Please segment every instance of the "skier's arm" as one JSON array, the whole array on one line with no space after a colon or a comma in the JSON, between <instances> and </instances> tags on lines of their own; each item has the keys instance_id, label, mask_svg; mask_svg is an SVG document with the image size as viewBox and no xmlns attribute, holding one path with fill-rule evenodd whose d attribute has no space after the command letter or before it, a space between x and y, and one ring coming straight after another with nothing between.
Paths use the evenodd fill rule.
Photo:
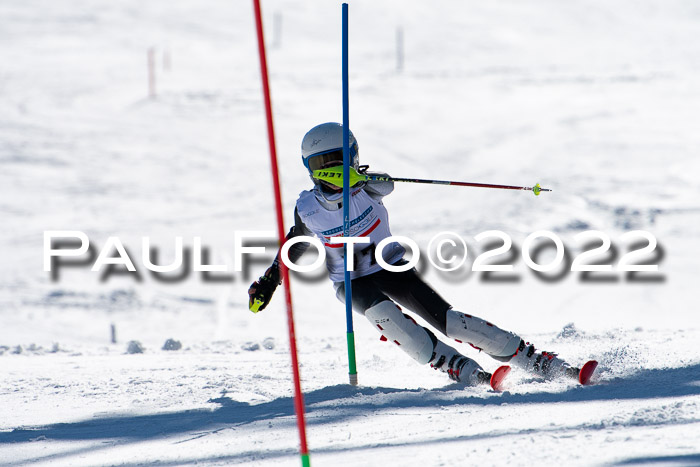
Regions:
<instances>
[{"instance_id":1,"label":"skier's arm","mask_svg":"<svg viewBox=\"0 0 700 467\"><path fill-rule=\"evenodd\" d=\"M379 200L393 191L394 187L394 181L368 181L365 186L365 190L373 199ZM388 174L383 173L367 172L367 175L376 175L388 177Z\"/></svg>"},{"instance_id":2,"label":"skier's arm","mask_svg":"<svg viewBox=\"0 0 700 467\"><path fill-rule=\"evenodd\" d=\"M299 236L313 236L312 232L302 221L297 209L295 208L294 214L295 220L295 225L290 230L286 237L288 239ZM299 242L290 247L288 254L290 260L295 263L300 258L310 245L308 242ZM279 253L278 254L273 264L278 263Z\"/></svg>"},{"instance_id":3,"label":"skier's arm","mask_svg":"<svg viewBox=\"0 0 700 467\"><path fill-rule=\"evenodd\" d=\"M249 309L256 313L264 309L270 301L278 285L282 284L279 261L279 251L272 264L260 278L251 285L248 291L249 297ZM295 210L295 224L290 230L285 239L290 239L297 236L305 235L309 236L313 234L302 221L296 209ZM296 262L308 248L310 244L307 242L300 242L291 246L288 252L288 257L292 262Z\"/></svg>"}]
</instances>

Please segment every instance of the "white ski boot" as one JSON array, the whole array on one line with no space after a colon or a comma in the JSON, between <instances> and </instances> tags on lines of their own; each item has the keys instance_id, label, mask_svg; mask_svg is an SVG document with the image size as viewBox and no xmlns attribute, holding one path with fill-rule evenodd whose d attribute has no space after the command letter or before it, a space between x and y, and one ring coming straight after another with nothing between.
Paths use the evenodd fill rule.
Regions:
<instances>
[{"instance_id":1,"label":"white ski boot","mask_svg":"<svg viewBox=\"0 0 700 467\"><path fill-rule=\"evenodd\" d=\"M536 374L549 378L564 376L578 378L579 373L579 369L573 367L563 360L559 358L556 353L545 351L537 351L534 345L521 339L518 349L509 362L517 367Z\"/></svg>"},{"instance_id":2,"label":"white ski boot","mask_svg":"<svg viewBox=\"0 0 700 467\"><path fill-rule=\"evenodd\" d=\"M456 350L437 340L430 363L430 366L434 369L444 371L453 380L469 386L473 386L481 384L489 384L493 374L484 371L477 362L462 355Z\"/></svg>"}]
</instances>

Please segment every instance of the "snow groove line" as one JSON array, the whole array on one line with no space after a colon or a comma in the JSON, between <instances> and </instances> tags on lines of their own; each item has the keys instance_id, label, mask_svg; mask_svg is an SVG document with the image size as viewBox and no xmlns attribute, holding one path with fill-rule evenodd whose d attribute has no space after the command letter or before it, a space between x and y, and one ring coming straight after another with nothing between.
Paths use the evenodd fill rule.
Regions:
<instances>
[{"instance_id":1,"label":"snow groove line","mask_svg":"<svg viewBox=\"0 0 700 467\"><path fill-rule=\"evenodd\" d=\"M177 441L171 444L182 444L191 441L203 438L210 435L217 434L228 429L234 430L236 427L222 427L222 428L211 431L202 432L197 434L196 435L186 439Z\"/></svg>"},{"instance_id":2,"label":"snow groove line","mask_svg":"<svg viewBox=\"0 0 700 467\"><path fill-rule=\"evenodd\" d=\"M70 458L72 456L78 456L99 451L103 451L107 449L127 444L126 442L120 441L114 441L108 444L94 445L86 446L62 452L42 456L30 459L18 461L16 460L6 463L0 463L0 467L14 467L18 465L33 464L43 462L50 462L52 463L60 459Z\"/></svg>"},{"instance_id":3,"label":"snow groove line","mask_svg":"<svg viewBox=\"0 0 700 467\"><path fill-rule=\"evenodd\" d=\"M391 449L421 446L434 446L438 444L446 444L487 440L525 435L558 435L583 432L595 432L609 429L611 426L600 426L596 424L585 423L580 425L567 427L533 428L505 431L501 430L471 435L463 435L444 438L436 438L402 442L393 442L371 443L363 445L355 444L344 446L338 446L336 441L333 446L324 447L314 446L312 451L316 457L325 454L345 454L349 452L356 453L363 450ZM141 462L126 464L119 464L123 467L132 467L148 465L156 465L162 467L181 465L193 465L201 463L219 463L224 462L231 465L246 465L252 461L269 460L297 456L297 450L291 448L262 451L247 451L225 456L214 456L206 458L180 458L169 460L160 459L152 462ZM657 427L671 424L684 425L700 424L700 418L676 423L671 421L652 423L645 425L638 425L634 423L616 425L616 428L634 428ZM626 465L632 461L624 461L621 465Z\"/></svg>"}]
</instances>

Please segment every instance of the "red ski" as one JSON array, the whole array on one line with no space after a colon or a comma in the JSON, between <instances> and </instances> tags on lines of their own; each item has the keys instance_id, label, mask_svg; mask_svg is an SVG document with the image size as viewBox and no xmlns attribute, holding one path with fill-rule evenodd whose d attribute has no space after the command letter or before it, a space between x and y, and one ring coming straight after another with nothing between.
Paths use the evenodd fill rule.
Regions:
<instances>
[{"instance_id":1,"label":"red ski","mask_svg":"<svg viewBox=\"0 0 700 467\"><path fill-rule=\"evenodd\" d=\"M510 373L511 369L508 365L503 365L496 369L493 373L490 379L490 384L494 391L500 391L503 383L507 375Z\"/></svg>"},{"instance_id":2,"label":"red ski","mask_svg":"<svg viewBox=\"0 0 700 467\"><path fill-rule=\"evenodd\" d=\"M581 385L585 385L589 384L591 378L598 364L598 362L594 360L590 360L583 365L580 370L578 375L578 379Z\"/></svg>"}]
</instances>

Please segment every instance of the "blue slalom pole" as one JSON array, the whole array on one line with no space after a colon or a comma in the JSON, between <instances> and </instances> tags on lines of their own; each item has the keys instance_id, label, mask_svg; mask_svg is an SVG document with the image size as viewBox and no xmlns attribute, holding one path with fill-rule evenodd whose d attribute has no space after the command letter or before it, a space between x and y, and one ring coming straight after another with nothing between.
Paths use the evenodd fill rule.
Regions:
<instances>
[{"instance_id":1,"label":"blue slalom pole","mask_svg":"<svg viewBox=\"0 0 700 467\"><path fill-rule=\"evenodd\" d=\"M350 192L349 175L350 159L349 136L349 108L348 43L348 3L342 3L342 84L343 106L343 212L344 219L343 226L344 237L350 237ZM356 364L352 309L352 295L350 271L348 269L347 244L343 244L345 272L344 276L347 334L348 355L349 363L349 381L351 385L358 385Z\"/></svg>"}]
</instances>

